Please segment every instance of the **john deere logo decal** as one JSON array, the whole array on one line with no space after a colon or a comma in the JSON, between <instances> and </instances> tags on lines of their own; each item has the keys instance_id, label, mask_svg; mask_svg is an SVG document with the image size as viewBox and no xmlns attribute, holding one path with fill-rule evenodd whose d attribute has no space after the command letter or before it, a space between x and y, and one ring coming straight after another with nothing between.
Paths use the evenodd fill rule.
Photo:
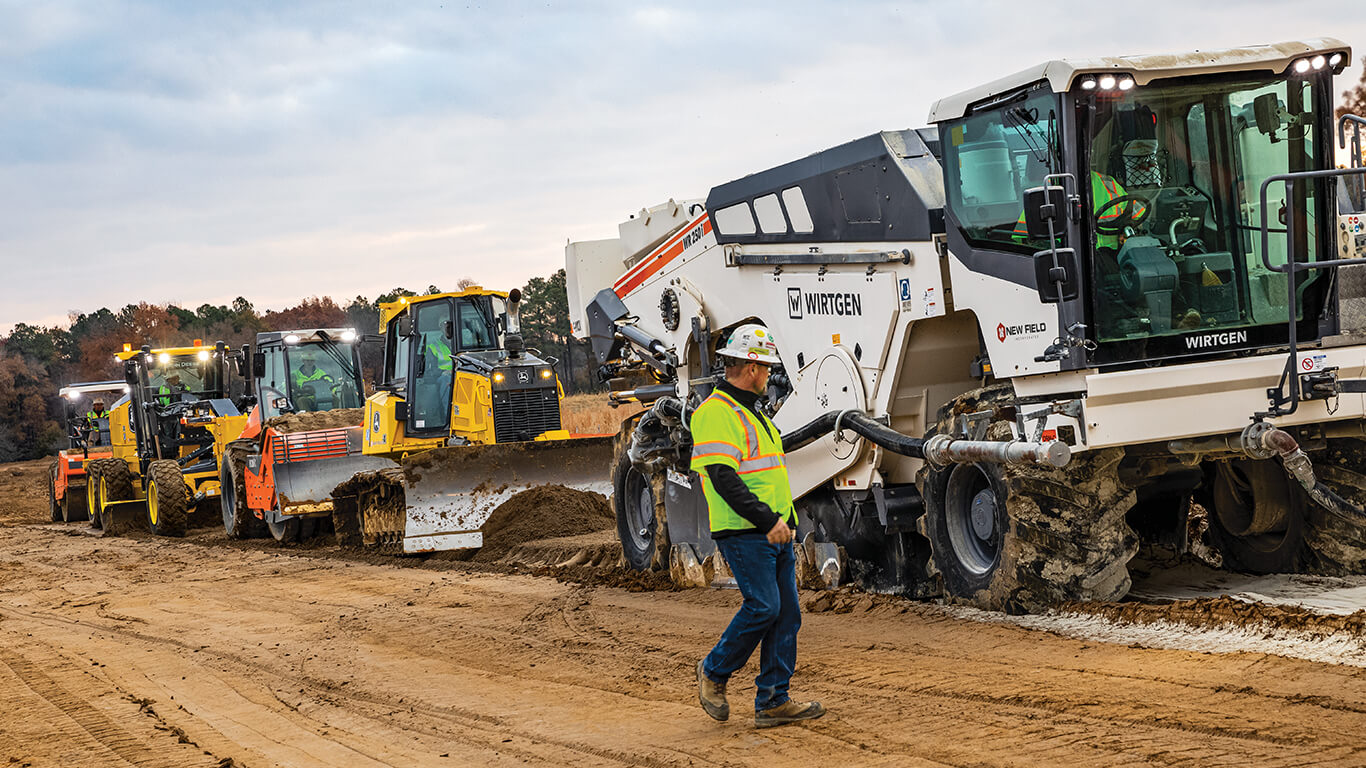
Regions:
<instances>
[{"instance_id":1,"label":"john deere logo decal","mask_svg":"<svg viewBox=\"0 0 1366 768\"><path fill-rule=\"evenodd\" d=\"M528 371L524 370L520 370L517 374L517 379L519 383L527 383L530 379L530 375Z\"/></svg>"}]
</instances>

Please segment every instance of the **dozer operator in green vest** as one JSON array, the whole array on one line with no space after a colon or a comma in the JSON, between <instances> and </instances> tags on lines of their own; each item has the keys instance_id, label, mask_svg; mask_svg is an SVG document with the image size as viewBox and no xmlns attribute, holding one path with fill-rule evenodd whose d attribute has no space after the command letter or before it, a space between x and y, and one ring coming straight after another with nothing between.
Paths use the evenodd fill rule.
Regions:
<instances>
[{"instance_id":1,"label":"dozer operator in green vest","mask_svg":"<svg viewBox=\"0 0 1366 768\"><path fill-rule=\"evenodd\" d=\"M744 666L756 648L760 648L760 672L756 679L755 726L761 728L818 718L826 712L819 702L794 702L787 696L796 661L796 641L801 620L795 576L796 558L793 545L797 520L780 433L756 405L766 389L770 366L780 362L772 332L758 324L738 326L719 353L725 363L725 378L694 412L689 423L693 441L691 467L700 476L708 508L711 533L744 598L741 607L709 654L695 666L701 707L717 721L728 720L729 710L725 689L730 676Z\"/></svg>"},{"instance_id":2,"label":"dozer operator in green vest","mask_svg":"<svg viewBox=\"0 0 1366 768\"><path fill-rule=\"evenodd\" d=\"M302 411L318 411L318 402L321 395L328 393L327 402L331 401L330 392L335 383L335 378L317 365L313 351L306 351L301 354L301 361L292 373L293 395L296 407Z\"/></svg>"}]
</instances>

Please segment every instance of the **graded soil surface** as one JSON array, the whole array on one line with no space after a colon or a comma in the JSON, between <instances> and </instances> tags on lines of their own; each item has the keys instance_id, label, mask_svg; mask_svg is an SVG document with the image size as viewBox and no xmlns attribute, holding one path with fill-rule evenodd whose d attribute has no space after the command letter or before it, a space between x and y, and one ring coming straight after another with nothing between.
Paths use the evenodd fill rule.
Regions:
<instances>
[{"instance_id":1,"label":"graded soil surface","mask_svg":"<svg viewBox=\"0 0 1366 768\"><path fill-rule=\"evenodd\" d=\"M809 724L755 732L750 716L754 662L730 683L731 720L714 723L697 706L693 669L740 604L735 590L670 590L646 579L632 591L593 576L613 571L581 565L532 569L508 565L371 557L345 553L326 542L286 548L263 541L233 542L208 528L181 539L95 537L82 525L45 524L41 504L37 516L0 523L0 766L79 766L567 766L1245 766L1366 765L1366 668L1259 653L1198 653L1078 639L930 604L848 592L803 592L804 618L794 696L823 700L830 714Z\"/></svg>"}]
</instances>

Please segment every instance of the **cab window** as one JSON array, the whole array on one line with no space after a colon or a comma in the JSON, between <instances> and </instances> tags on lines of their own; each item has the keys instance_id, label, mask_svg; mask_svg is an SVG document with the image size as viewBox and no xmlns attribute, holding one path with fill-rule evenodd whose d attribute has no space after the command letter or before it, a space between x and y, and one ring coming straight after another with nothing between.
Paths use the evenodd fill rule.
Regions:
<instances>
[{"instance_id":1,"label":"cab window","mask_svg":"<svg viewBox=\"0 0 1366 768\"><path fill-rule=\"evenodd\" d=\"M1061 172L1058 130L1058 98L1041 85L976 111L962 119L944 124L941 128L947 186L947 203L965 237L975 245L1030 252L1046 247L1045 241L1029 239L1023 223L1023 194L1026 189L1043 185L1048 174Z\"/></svg>"}]
</instances>

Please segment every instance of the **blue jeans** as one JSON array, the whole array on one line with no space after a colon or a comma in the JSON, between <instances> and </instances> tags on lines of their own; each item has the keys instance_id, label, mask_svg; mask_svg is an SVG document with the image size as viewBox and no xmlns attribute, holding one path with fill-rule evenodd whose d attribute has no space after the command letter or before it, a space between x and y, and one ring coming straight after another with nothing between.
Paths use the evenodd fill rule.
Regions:
<instances>
[{"instance_id":1,"label":"blue jeans","mask_svg":"<svg viewBox=\"0 0 1366 768\"><path fill-rule=\"evenodd\" d=\"M712 681L726 683L731 675L745 665L756 647L760 646L760 672L756 680L755 711L770 709L788 701L788 688L796 664L796 641L801 619L795 576L795 554L792 544L776 545L768 543L764 534L752 533L718 539L716 543L734 576L744 599L741 607L704 661L703 671Z\"/></svg>"}]
</instances>

